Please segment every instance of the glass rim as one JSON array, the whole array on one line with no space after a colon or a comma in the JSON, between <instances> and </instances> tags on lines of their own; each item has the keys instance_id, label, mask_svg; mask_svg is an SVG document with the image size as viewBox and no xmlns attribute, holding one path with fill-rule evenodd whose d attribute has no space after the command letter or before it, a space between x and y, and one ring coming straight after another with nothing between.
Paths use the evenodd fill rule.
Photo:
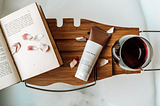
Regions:
<instances>
[{"instance_id":1,"label":"glass rim","mask_svg":"<svg viewBox=\"0 0 160 106\"><path fill-rule=\"evenodd\" d=\"M119 57L121 61L126 67L127 68L123 68L127 70L134 71L141 70L141 69L146 67L147 66L148 66L151 61L153 57L153 48L150 42L145 38L141 36L135 35L127 35L123 36L117 40L117 41L123 38L123 37L130 36L132 36L126 39L120 44L120 48L119 52L120 56ZM134 37L141 38L146 45L147 49L147 52L151 53L149 54L151 55L147 55L147 58L141 67L137 68L133 69L135 68L132 68L125 64L123 60L122 59L121 53L122 49L123 46L125 42L132 38L136 38ZM148 61L146 60L151 59Z\"/></svg>"}]
</instances>

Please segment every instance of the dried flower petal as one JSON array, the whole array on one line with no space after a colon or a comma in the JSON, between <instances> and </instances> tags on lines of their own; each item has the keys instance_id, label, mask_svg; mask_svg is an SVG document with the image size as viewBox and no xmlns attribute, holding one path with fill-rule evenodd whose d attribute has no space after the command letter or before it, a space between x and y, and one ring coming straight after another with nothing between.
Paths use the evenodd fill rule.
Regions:
<instances>
[{"instance_id":1,"label":"dried flower petal","mask_svg":"<svg viewBox=\"0 0 160 106\"><path fill-rule=\"evenodd\" d=\"M22 45L18 42L17 44L16 42L17 48L17 52L20 50L21 46Z\"/></svg>"},{"instance_id":2,"label":"dried flower petal","mask_svg":"<svg viewBox=\"0 0 160 106\"><path fill-rule=\"evenodd\" d=\"M113 33L114 31L114 27L110 28L107 32L108 33Z\"/></svg>"},{"instance_id":3,"label":"dried flower petal","mask_svg":"<svg viewBox=\"0 0 160 106\"><path fill-rule=\"evenodd\" d=\"M30 35L31 34L26 33L22 35L23 40L30 40L34 37Z\"/></svg>"},{"instance_id":4,"label":"dried flower petal","mask_svg":"<svg viewBox=\"0 0 160 106\"><path fill-rule=\"evenodd\" d=\"M29 51L38 50L38 48L34 46L28 46L27 49Z\"/></svg>"},{"instance_id":5,"label":"dried flower petal","mask_svg":"<svg viewBox=\"0 0 160 106\"><path fill-rule=\"evenodd\" d=\"M98 59L97 62L96 67L98 68L103 66L107 64L108 62L108 60L104 59Z\"/></svg>"},{"instance_id":6,"label":"dried flower petal","mask_svg":"<svg viewBox=\"0 0 160 106\"><path fill-rule=\"evenodd\" d=\"M32 40L39 41L45 36L43 34L39 34L34 36L33 36Z\"/></svg>"},{"instance_id":7,"label":"dried flower petal","mask_svg":"<svg viewBox=\"0 0 160 106\"><path fill-rule=\"evenodd\" d=\"M49 50L49 45L41 43L40 43L39 47L41 51L46 52Z\"/></svg>"},{"instance_id":8,"label":"dried flower petal","mask_svg":"<svg viewBox=\"0 0 160 106\"><path fill-rule=\"evenodd\" d=\"M13 55L14 54L18 52L20 50L21 46L20 42L16 42L18 43L14 43L11 47L11 51Z\"/></svg>"},{"instance_id":9,"label":"dried flower petal","mask_svg":"<svg viewBox=\"0 0 160 106\"><path fill-rule=\"evenodd\" d=\"M71 68L76 67L74 66L78 63L79 59L78 57L74 57L74 59L70 62L70 66Z\"/></svg>"},{"instance_id":10,"label":"dried flower petal","mask_svg":"<svg viewBox=\"0 0 160 106\"><path fill-rule=\"evenodd\" d=\"M15 54L17 49L17 47L13 45L11 48L12 55L13 54Z\"/></svg>"},{"instance_id":11,"label":"dried flower petal","mask_svg":"<svg viewBox=\"0 0 160 106\"><path fill-rule=\"evenodd\" d=\"M78 62L79 60L78 56L76 57L73 58Z\"/></svg>"},{"instance_id":12,"label":"dried flower petal","mask_svg":"<svg viewBox=\"0 0 160 106\"><path fill-rule=\"evenodd\" d=\"M87 40L87 38L86 38L82 36L83 37L77 37L76 39L77 41L81 41L86 42Z\"/></svg>"}]
</instances>

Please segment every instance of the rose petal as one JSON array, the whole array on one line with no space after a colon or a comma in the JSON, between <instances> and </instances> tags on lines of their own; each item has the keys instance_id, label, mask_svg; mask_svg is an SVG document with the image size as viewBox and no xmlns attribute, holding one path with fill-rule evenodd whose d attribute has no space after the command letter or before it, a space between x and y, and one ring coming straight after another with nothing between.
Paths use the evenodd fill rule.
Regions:
<instances>
[{"instance_id":1,"label":"rose petal","mask_svg":"<svg viewBox=\"0 0 160 106\"><path fill-rule=\"evenodd\" d=\"M46 52L49 50L49 45L41 43L40 43L39 47L41 51Z\"/></svg>"},{"instance_id":2,"label":"rose petal","mask_svg":"<svg viewBox=\"0 0 160 106\"><path fill-rule=\"evenodd\" d=\"M18 52L20 50L21 46L20 42L16 42L18 43L14 43L11 47L11 51L13 55L14 54Z\"/></svg>"},{"instance_id":3,"label":"rose petal","mask_svg":"<svg viewBox=\"0 0 160 106\"><path fill-rule=\"evenodd\" d=\"M34 37L30 35L31 34L26 33L22 35L23 40L30 40Z\"/></svg>"},{"instance_id":4,"label":"rose petal","mask_svg":"<svg viewBox=\"0 0 160 106\"><path fill-rule=\"evenodd\" d=\"M114 31L114 27L110 28L107 32L108 33L113 33Z\"/></svg>"},{"instance_id":5,"label":"rose petal","mask_svg":"<svg viewBox=\"0 0 160 106\"><path fill-rule=\"evenodd\" d=\"M79 60L79 58L78 57L74 57L74 59L70 62L70 66L71 68L75 67Z\"/></svg>"},{"instance_id":6,"label":"rose petal","mask_svg":"<svg viewBox=\"0 0 160 106\"><path fill-rule=\"evenodd\" d=\"M77 63L77 62L74 58L72 62L70 62L70 67L73 68Z\"/></svg>"},{"instance_id":7,"label":"rose petal","mask_svg":"<svg viewBox=\"0 0 160 106\"><path fill-rule=\"evenodd\" d=\"M15 54L17 49L17 47L16 46L12 46L11 49L12 54Z\"/></svg>"},{"instance_id":8,"label":"rose petal","mask_svg":"<svg viewBox=\"0 0 160 106\"><path fill-rule=\"evenodd\" d=\"M86 38L82 36L83 37L77 37L76 39L77 41L81 41L86 42L87 40L87 38Z\"/></svg>"},{"instance_id":9,"label":"rose petal","mask_svg":"<svg viewBox=\"0 0 160 106\"><path fill-rule=\"evenodd\" d=\"M98 59L97 62L96 67L98 68L103 66L107 64L109 61L105 59Z\"/></svg>"},{"instance_id":10,"label":"rose petal","mask_svg":"<svg viewBox=\"0 0 160 106\"><path fill-rule=\"evenodd\" d=\"M29 51L37 50L39 49L35 46L28 46L27 49Z\"/></svg>"},{"instance_id":11,"label":"rose petal","mask_svg":"<svg viewBox=\"0 0 160 106\"><path fill-rule=\"evenodd\" d=\"M17 44L17 52L20 50L21 46L21 44L19 42L15 44Z\"/></svg>"},{"instance_id":12,"label":"rose petal","mask_svg":"<svg viewBox=\"0 0 160 106\"><path fill-rule=\"evenodd\" d=\"M39 41L45 36L43 34L39 34L34 36L33 36L32 40Z\"/></svg>"},{"instance_id":13,"label":"rose petal","mask_svg":"<svg viewBox=\"0 0 160 106\"><path fill-rule=\"evenodd\" d=\"M79 60L78 56L76 57L73 58L78 62Z\"/></svg>"}]
</instances>

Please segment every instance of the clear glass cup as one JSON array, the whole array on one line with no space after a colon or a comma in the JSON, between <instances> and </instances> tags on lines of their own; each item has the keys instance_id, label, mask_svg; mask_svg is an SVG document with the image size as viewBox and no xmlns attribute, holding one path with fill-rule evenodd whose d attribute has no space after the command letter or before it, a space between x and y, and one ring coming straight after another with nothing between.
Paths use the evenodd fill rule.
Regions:
<instances>
[{"instance_id":1,"label":"clear glass cup","mask_svg":"<svg viewBox=\"0 0 160 106\"><path fill-rule=\"evenodd\" d=\"M112 48L112 54L113 58L118 65L122 68L126 70L134 71L141 70L145 67L151 62L153 55L153 49L149 41L146 39L140 36L136 35L126 35L118 39L115 43Z\"/></svg>"}]
</instances>

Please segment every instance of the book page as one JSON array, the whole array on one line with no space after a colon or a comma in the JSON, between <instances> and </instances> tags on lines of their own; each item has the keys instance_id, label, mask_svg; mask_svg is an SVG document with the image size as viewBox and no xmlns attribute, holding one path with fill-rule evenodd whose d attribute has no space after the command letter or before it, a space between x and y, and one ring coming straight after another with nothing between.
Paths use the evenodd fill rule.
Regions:
<instances>
[{"instance_id":1,"label":"book page","mask_svg":"<svg viewBox=\"0 0 160 106\"><path fill-rule=\"evenodd\" d=\"M20 77L19 76L17 70L13 61L11 55L7 46L1 30L0 31L0 89L2 89L16 83L20 81Z\"/></svg>"},{"instance_id":2,"label":"book page","mask_svg":"<svg viewBox=\"0 0 160 106\"><path fill-rule=\"evenodd\" d=\"M60 66L59 64L53 48L42 20L37 7L36 3L34 3L21 9L1 19L2 27L4 31L6 38L11 50L11 46L16 43L19 43L21 46L20 50L13 55L15 61L23 81L24 80L34 76L38 75L47 71L51 70ZM49 49L47 52L43 52L39 45L42 47L42 44L48 45ZM26 33L27 37L23 38ZM40 40L34 40L38 38ZM45 48L46 47L42 48L45 49ZM37 38L35 37L38 36ZM33 50L30 49L35 49Z\"/></svg>"}]
</instances>

